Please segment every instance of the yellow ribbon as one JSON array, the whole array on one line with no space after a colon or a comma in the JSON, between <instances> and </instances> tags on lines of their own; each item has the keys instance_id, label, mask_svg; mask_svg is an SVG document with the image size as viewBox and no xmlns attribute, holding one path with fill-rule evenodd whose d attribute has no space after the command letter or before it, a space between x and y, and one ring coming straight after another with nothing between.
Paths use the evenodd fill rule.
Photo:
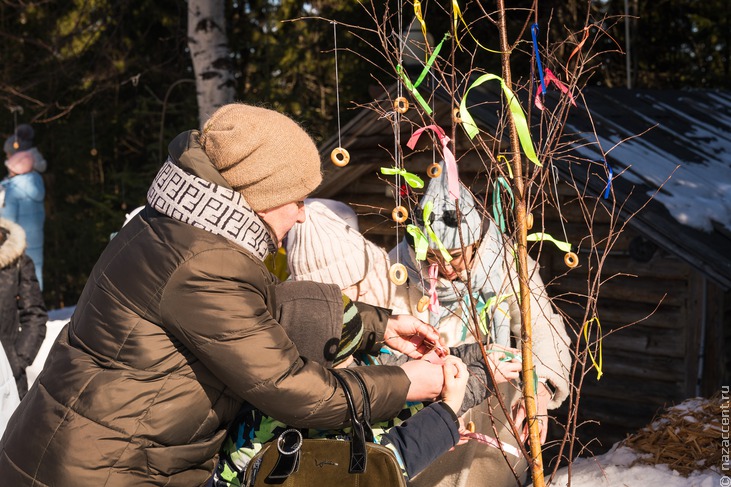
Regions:
<instances>
[{"instance_id":1,"label":"yellow ribbon","mask_svg":"<svg viewBox=\"0 0 731 487\"><path fill-rule=\"evenodd\" d=\"M587 343L587 350L593 365L597 372L597 380L599 380L603 374L602 367L603 362L602 349L602 334L600 320L595 316L584 324L583 331L584 338ZM596 320L598 332L598 362L596 361L589 345L589 325Z\"/></svg>"},{"instance_id":2,"label":"yellow ribbon","mask_svg":"<svg viewBox=\"0 0 731 487\"><path fill-rule=\"evenodd\" d=\"M427 29L422 13L422 6L420 0L414 0L414 11L416 19L419 21L424 39L425 45L425 57L428 58L429 47L428 43L427 34Z\"/></svg>"},{"instance_id":3,"label":"yellow ribbon","mask_svg":"<svg viewBox=\"0 0 731 487\"><path fill-rule=\"evenodd\" d=\"M515 294L511 293L499 296L496 295L489 298L486 302L480 313L479 318L479 323L481 330L484 335L488 335L487 323L486 316L488 312L493 313L489 310L493 307L502 312L505 316L509 317L509 313L499 307L501 303ZM513 358L512 353L509 359ZM506 356L508 353L506 351Z\"/></svg>"},{"instance_id":4,"label":"yellow ribbon","mask_svg":"<svg viewBox=\"0 0 731 487\"><path fill-rule=\"evenodd\" d=\"M549 241L555 244L561 251L566 252L571 252L572 245L567 242L558 240L553 237L550 234L539 232L527 235L527 241Z\"/></svg>"},{"instance_id":5,"label":"yellow ribbon","mask_svg":"<svg viewBox=\"0 0 731 487\"><path fill-rule=\"evenodd\" d=\"M457 34L457 30L458 18L462 18L463 23L464 22L459 5L458 4L457 0L452 0L453 20L453 31L458 48L462 49L459 42L459 37Z\"/></svg>"},{"instance_id":6,"label":"yellow ribbon","mask_svg":"<svg viewBox=\"0 0 731 487\"><path fill-rule=\"evenodd\" d=\"M498 51L487 48L480 43L474 36L471 32L462 14L459 6L457 0L452 0L453 20L453 30L458 47L462 49L459 43L459 37L457 34L457 24L459 19L464 26L468 34L477 45L479 47L489 52L500 54L502 53L502 51Z\"/></svg>"},{"instance_id":7,"label":"yellow ribbon","mask_svg":"<svg viewBox=\"0 0 731 487\"><path fill-rule=\"evenodd\" d=\"M508 169L510 179L514 178L511 165L510 164L506 156L502 155L498 155L497 159L500 163L501 161L505 163Z\"/></svg>"}]
</instances>

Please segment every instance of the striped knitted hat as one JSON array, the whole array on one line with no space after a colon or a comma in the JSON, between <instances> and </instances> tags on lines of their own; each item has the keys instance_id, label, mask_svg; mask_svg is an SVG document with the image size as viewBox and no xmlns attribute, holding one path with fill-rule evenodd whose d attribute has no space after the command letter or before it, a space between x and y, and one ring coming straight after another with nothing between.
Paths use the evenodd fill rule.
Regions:
<instances>
[{"instance_id":1,"label":"striped knitted hat","mask_svg":"<svg viewBox=\"0 0 731 487\"><path fill-rule=\"evenodd\" d=\"M288 234L286 245L288 265L291 279L298 281L307 280L338 285L342 290L364 280L368 266L365 238L353 228L321 202L316 200L305 200L306 222L295 224Z\"/></svg>"},{"instance_id":2,"label":"striped knitted hat","mask_svg":"<svg viewBox=\"0 0 731 487\"><path fill-rule=\"evenodd\" d=\"M363 326L360 314L351 300L345 295L343 295L343 324L342 333L333 363L333 366L337 366L358 350L363 338Z\"/></svg>"}]
</instances>

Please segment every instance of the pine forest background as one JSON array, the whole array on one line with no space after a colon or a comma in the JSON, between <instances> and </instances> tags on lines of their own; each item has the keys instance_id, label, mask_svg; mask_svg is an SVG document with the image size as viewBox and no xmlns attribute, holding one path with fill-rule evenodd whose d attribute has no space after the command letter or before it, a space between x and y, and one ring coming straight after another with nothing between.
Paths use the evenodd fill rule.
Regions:
<instances>
[{"instance_id":1,"label":"pine forest background","mask_svg":"<svg viewBox=\"0 0 731 487\"><path fill-rule=\"evenodd\" d=\"M144 203L148 185L166 155L168 141L180 132L199 126L196 91L187 37L188 2L182 0L2 0L0 8L0 136L12 135L14 123L32 123L36 131L36 144L48 160L45 239L44 294L49 309L74 304L97 257L124 220L125 213ZM592 1L538 1L540 32L549 42L562 40L588 17L611 34L602 48L610 53L596 61L589 84L616 87L628 86L625 32L629 32L631 87L663 89L731 89L731 4L728 0ZM367 2L335 0L226 1L227 34L235 80L236 101L267 105L299 119L318 143L337 131L335 66L333 25L324 19L373 28ZM342 29L338 31L338 84L341 124L382 87L394 83L396 75L386 68L371 29L357 30L357 35ZM512 58L513 79L531 77L529 41ZM483 50L474 64L499 73L500 57ZM533 1L509 1L505 3L522 20L511 28L522 29L525 10L533 8ZM498 40L481 34L482 27L475 23L470 30L487 48L498 49ZM403 2L406 22L414 15L410 2ZM450 30L448 25L429 27L434 35ZM478 12L463 11L466 22ZM395 10L399 3L391 0L389 8ZM630 14L625 23L625 8Z\"/></svg>"}]
</instances>

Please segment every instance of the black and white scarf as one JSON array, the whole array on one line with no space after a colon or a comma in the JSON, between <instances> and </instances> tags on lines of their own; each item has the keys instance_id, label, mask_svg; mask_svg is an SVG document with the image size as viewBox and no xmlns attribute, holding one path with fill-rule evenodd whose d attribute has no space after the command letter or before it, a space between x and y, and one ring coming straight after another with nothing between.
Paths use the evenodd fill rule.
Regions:
<instances>
[{"instance_id":1,"label":"black and white scarf","mask_svg":"<svg viewBox=\"0 0 731 487\"><path fill-rule=\"evenodd\" d=\"M231 240L262 260L270 253L276 252L277 248L275 241L268 228L251 208L240 193L220 186L188 173L174 164L168 159L157 174L147 193L147 202L156 210L169 217Z\"/></svg>"}]
</instances>

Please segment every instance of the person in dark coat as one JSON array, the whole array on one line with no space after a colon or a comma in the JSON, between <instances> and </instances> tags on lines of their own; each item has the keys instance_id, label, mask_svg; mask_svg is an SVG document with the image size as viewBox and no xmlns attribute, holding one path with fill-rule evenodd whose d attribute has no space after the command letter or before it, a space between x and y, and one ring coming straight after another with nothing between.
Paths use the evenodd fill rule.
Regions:
<instances>
[{"instance_id":1,"label":"person in dark coat","mask_svg":"<svg viewBox=\"0 0 731 487\"><path fill-rule=\"evenodd\" d=\"M5 219L0 219L0 339L12 369L20 398L26 394L28 387L25 370L33 361L45 337L47 317L46 309L37 279L33 262L25 252L26 243L24 230L17 224Z\"/></svg>"},{"instance_id":2,"label":"person in dark coat","mask_svg":"<svg viewBox=\"0 0 731 487\"><path fill-rule=\"evenodd\" d=\"M0 475L3 485L73 487L82 486L109 487L146 486L189 487L204 484L212 474L227 427L245 402L295 427L340 427L349 419L345 397L332 372L318 364L304 361L270 310L273 286L278 282L262 261L277 249L295 221L305 219L301 203L321 182L321 160L313 140L295 121L270 109L233 103L219 108L200 130L181 133L169 145L169 155L150 185L145 208L128 222L108 244L92 270L69 323L60 333L48 356L44 368L13 415L0 442ZM406 400L435 399L444 385L440 367L417 360L400 366L364 367L362 374L370 393L372 415L379 420L396 416ZM385 342L419 357L424 351L425 340L435 344L439 335L427 324L408 315L391 316L390 310L359 304L365 329L362 349L377 349ZM355 392L358 405L364 397Z\"/></svg>"}]
</instances>

